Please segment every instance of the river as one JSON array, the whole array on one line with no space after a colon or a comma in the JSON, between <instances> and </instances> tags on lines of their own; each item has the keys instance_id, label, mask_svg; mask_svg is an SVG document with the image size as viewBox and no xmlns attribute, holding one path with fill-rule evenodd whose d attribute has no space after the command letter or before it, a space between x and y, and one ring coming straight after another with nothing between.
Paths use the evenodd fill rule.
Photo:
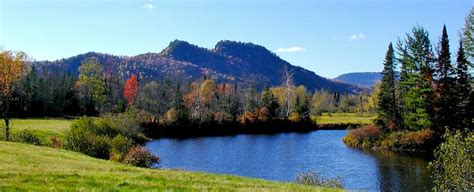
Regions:
<instances>
[{"instance_id":1,"label":"river","mask_svg":"<svg viewBox=\"0 0 474 192\"><path fill-rule=\"evenodd\" d=\"M368 152L348 147L340 140L348 132L344 130L321 130L308 133L285 133L273 135L243 135L219 137L209 137L186 139L159 139L147 143L147 148L160 157L162 161L159 166L163 168L182 169L186 170L237 175L272 180L289 182L294 181L297 175L304 171L314 171L325 177L340 177L346 189L376 191L428 191L432 186L432 181L430 177L430 173L427 168L428 161L420 158L390 153Z\"/></svg>"}]
</instances>

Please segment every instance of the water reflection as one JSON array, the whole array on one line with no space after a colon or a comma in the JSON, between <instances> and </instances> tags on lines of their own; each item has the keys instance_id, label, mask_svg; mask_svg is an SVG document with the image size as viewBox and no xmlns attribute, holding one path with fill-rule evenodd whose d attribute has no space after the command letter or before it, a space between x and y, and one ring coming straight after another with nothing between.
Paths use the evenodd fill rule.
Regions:
<instances>
[{"instance_id":1,"label":"water reflection","mask_svg":"<svg viewBox=\"0 0 474 192\"><path fill-rule=\"evenodd\" d=\"M406 156L388 152L372 152L370 154L377 158L377 165L379 177L379 189L386 191L431 191L432 185L431 172L426 168L428 165L427 161L423 159L409 156Z\"/></svg>"},{"instance_id":2,"label":"water reflection","mask_svg":"<svg viewBox=\"0 0 474 192\"><path fill-rule=\"evenodd\" d=\"M316 171L326 177L339 177L344 181L344 188L374 191L419 191L431 189L431 182L427 168L427 161L419 158L396 155L391 153L371 153L347 147L340 139L348 132L342 129L335 131L317 131L305 134L291 133L272 135L244 135L221 137L198 138L181 140L171 139L162 139L149 142L146 147L161 157L162 161L161 167L194 171L230 174L282 181L293 181L299 173L309 170Z\"/></svg>"}]
</instances>

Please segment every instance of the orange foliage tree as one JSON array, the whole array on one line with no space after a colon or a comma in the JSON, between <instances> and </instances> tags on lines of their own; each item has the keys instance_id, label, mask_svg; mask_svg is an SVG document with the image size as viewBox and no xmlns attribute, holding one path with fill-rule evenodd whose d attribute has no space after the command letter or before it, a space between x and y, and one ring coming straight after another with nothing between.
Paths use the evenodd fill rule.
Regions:
<instances>
[{"instance_id":1,"label":"orange foliage tree","mask_svg":"<svg viewBox=\"0 0 474 192\"><path fill-rule=\"evenodd\" d=\"M5 51L0 53L0 93L4 100L4 107L5 107L3 115L6 127L6 141L10 140L9 121L10 103L11 99L15 86L20 79L24 76L26 70L26 66L25 61L27 57L24 52L18 52L15 54L10 51Z\"/></svg>"},{"instance_id":2,"label":"orange foliage tree","mask_svg":"<svg viewBox=\"0 0 474 192\"><path fill-rule=\"evenodd\" d=\"M137 76L133 74L125 83L124 86L124 96L130 106L133 105L134 102L136 98L138 90L138 83Z\"/></svg>"}]
</instances>

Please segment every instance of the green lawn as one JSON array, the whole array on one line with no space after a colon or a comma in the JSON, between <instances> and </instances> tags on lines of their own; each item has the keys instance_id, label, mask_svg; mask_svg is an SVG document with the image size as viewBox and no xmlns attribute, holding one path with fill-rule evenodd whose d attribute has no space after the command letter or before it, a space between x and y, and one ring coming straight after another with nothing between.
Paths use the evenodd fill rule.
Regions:
<instances>
[{"instance_id":1,"label":"green lawn","mask_svg":"<svg viewBox=\"0 0 474 192\"><path fill-rule=\"evenodd\" d=\"M332 113L329 115L328 113L324 113L320 116L312 116L312 118L316 120L318 124L346 124L350 123L355 124L368 124L372 123L373 119L375 118L375 114L368 114L348 113Z\"/></svg>"},{"instance_id":2,"label":"green lawn","mask_svg":"<svg viewBox=\"0 0 474 192\"><path fill-rule=\"evenodd\" d=\"M174 191L200 191L204 190L219 191L337 191L333 189L318 188L290 183L284 183L234 176L170 170L160 170L139 168L104 160L97 159L78 153L65 150L36 146L25 144L0 141L0 191L31 191L61 191L65 190L84 191L109 191L113 190L126 191L134 190L139 191L161 191L165 190Z\"/></svg>"},{"instance_id":3,"label":"green lawn","mask_svg":"<svg viewBox=\"0 0 474 192\"><path fill-rule=\"evenodd\" d=\"M11 119L10 124L12 139L15 140L20 132L27 130L34 133L36 135L41 138L44 142L48 142L50 138L54 137L59 139L63 138L65 133L69 128L73 120L57 119ZM5 139L5 124L3 120L0 123L0 141Z\"/></svg>"},{"instance_id":4,"label":"green lawn","mask_svg":"<svg viewBox=\"0 0 474 192\"><path fill-rule=\"evenodd\" d=\"M14 130L22 130L26 129L39 131L52 132L60 134L64 134L65 131L69 128L72 121L73 120L57 119L11 119L10 121L11 129ZM3 130L5 127L4 121L0 121L0 126Z\"/></svg>"}]
</instances>

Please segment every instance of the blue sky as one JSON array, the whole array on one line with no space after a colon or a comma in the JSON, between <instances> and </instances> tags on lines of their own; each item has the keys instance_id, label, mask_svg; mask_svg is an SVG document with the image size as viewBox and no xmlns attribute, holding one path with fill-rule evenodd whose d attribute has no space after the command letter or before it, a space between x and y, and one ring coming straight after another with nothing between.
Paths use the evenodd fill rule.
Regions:
<instances>
[{"instance_id":1,"label":"blue sky","mask_svg":"<svg viewBox=\"0 0 474 192\"><path fill-rule=\"evenodd\" d=\"M334 77L345 72L380 71L388 43L402 37L416 24L422 25L429 30L433 41L438 41L443 24L446 24L450 38L452 52L456 51L458 31L463 27L464 18L474 4L473 0L400 0L396 1L374 0L315 0L311 1L297 0L131 0L40 0L0 0L0 46L7 50L21 50L26 52L33 58L39 60L47 59L53 60L92 51L131 56L147 52L159 52L175 39L184 40L203 47L212 48L220 40L231 40L256 43L276 52L279 56L293 64L306 68L326 77Z\"/></svg>"}]
</instances>

